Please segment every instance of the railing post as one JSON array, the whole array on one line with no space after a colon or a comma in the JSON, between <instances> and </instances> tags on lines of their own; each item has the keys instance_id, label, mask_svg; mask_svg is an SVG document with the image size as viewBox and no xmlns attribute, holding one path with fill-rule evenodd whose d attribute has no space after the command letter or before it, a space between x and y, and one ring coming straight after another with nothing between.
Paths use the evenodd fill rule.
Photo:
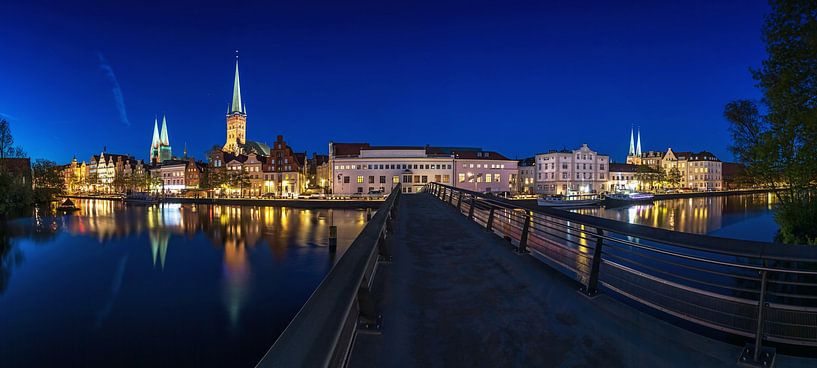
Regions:
<instances>
[{"instance_id":1,"label":"railing post","mask_svg":"<svg viewBox=\"0 0 817 368\"><path fill-rule=\"evenodd\" d=\"M596 242L591 263L591 269L587 284L584 290L585 295L591 297L595 296L597 292L598 281L600 269L600 265L602 256L603 238L603 230L600 228L596 228Z\"/></svg>"},{"instance_id":2,"label":"railing post","mask_svg":"<svg viewBox=\"0 0 817 368\"><path fill-rule=\"evenodd\" d=\"M472 195L471 198L469 210L468 217L469 220L473 220L474 214L474 205L476 201L476 197Z\"/></svg>"},{"instance_id":3,"label":"railing post","mask_svg":"<svg viewBox=\"0 0 817 368\"><path fill-rule=\"evenodd\" d=\"M488 231L492 231L492 224L494 216L494 212L495 208L494 207L490 207L488 218L486 222L486 228Z\"/></svg>"},{"instance_id":4,"label":"railing post","mask_svg":"<svg viewBox=\"0 0 817 368\"><path fill-rule=\"evenodd\" d=\"M527 242L529 235L529 230L531 219L530 215L527 210L524 219L525 219L518 247L517 246L516 252L522 254L529 253L527 249Z\"/></svg>"},{"instance_id":5,"label":"railing post","mask_svg":"<svg viewBox=\"0 0 817 368\"><path fill-rule=\"evenodd\" d=\"M764 338L765 310L768 303L766 301L766 294L768 273L765 269L760 271L761 281L761 286L758 304L756 332L755 340L754 344L746 344L738 361L739 365L751 367L773 367L776 355L775 348L761 346Z\"/></svg>"},{"instance_id":6,"label":"railing post","mask_svg":"<svg viewBox=\"0 0 817 368\"><path fill-rule=\"evenodd\" d=\"M459 192L458 193L458 197L457 208L461 213L461 209L462 199L463 193L461 191Z\"/></svg>"},{"instance_id":7,"label":"railing post","mask_svg":"<svg viewBox=\"0 0 817 368\"><path fill-rule=\"evenodd\" d=\"M454 189L450 189L449 192L448 203L451 204L452 204L454 191L452 190Z\"/></svg>"}]
</instances>

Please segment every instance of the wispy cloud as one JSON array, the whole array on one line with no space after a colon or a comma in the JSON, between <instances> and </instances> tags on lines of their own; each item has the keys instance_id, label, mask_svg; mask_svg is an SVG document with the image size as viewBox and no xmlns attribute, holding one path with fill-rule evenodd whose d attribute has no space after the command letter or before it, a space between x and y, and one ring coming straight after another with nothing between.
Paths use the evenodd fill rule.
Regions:
<instances>
[{"instance_id":1,"label":"wispy cloud","mask_svg":"<svg viewBox=\"0 0 817 368\"><path fill-rule=\"evenodd\" d=\"M130 126L126 111L124 99L120 85L110 64L101 52L97 53L100 63L100 67L105 73L107 77L113 86L112 90L117 109L119 113L121 122L126 125Z\"/></svg>"},{"instance_id":2,"label":"wispy cloud","mask_svg":"<svg viewBox=\"0 0 817 368\"><path fill-rule=\"evenodd\" d=\"M15 116L1 112L0 113L0 119L14 120L18 119Z\"/></svg>"}]
</instances>

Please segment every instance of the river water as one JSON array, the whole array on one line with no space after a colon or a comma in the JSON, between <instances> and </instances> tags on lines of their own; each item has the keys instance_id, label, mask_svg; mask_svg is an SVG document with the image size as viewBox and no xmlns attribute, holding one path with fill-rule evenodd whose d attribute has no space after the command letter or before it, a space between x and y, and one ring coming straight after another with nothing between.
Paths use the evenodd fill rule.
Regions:
<instances>
[{"instance_id":1,"label":"river water","mask_svg":"<svg viewBox=\"0 0 817 368\"><path fill-rule=\"evenodd\" d=\"M97 200L78 200L79 212L64 216L43 215L10 221L0 235L0 367L67 366L116 366L169 367L186 366L251 367L259 360L365 225L366 210L318 210L269 207L192 205L126 206L120 202ZM328 228L332 223L338 227L338 254L328 252Z\"/></svg>"},{"instance_id":2,"label":"river water","mask_svg":"<svg viewBox=\"0 0 817 368\"><path fill-rule=\"evenodd\" d=\"M80 212L60 217L39 212L35 217L10 221L0 235L0 367L60 366L251 367L259 360L365 225L366 210L313 210L270 207L197 205L126 206L120 202L100 200L78 200ZM679 231L770 242L777 230L772 213L775 197L765 194L747 195L664 200L648 205L614 208L581 209L576 212ZM327 249L328 226L338 225L338 253L333 256Z\"/></svg>"},{"instance_id":3,"label":"river water","mask_svg":"<svg viewBox=\"0 0 817 368\"><path fill-rule=\"evenodd\" d=\"M613 219L630 223L639 224L677 231L731 238L772 242L779 227L774 220L773 209L776 203L776 197L771 193L672 199L656 201L652 204L635 205L627 207L607 208L593 208L572 210L575 212Z\"/></svg>"}]
</instances>

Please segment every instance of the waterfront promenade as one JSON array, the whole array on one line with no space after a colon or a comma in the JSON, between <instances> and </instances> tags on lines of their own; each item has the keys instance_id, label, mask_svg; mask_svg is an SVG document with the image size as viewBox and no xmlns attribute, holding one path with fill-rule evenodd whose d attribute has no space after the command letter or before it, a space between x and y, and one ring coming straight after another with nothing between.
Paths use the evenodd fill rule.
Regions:
<instances>
[{"instance_id":1,"label":"waterfront promenade","mask_svg":"<svg viewBox=\"0 0 817 368\"><path fill-rule=\"evenodd\" d=\"M379 334L359 333L353 346L350 362L351 367L445 367L458 366L525 367L574 366L619 367L628 366L651 367L722 367L735 366L742 347L704 336L676 326L627 305L603 293L591 299L577 291L581 285L530 256L514 252L504 240L469 220L453 207L428 194L404 195L399 204L394 234L389 243L392 261L380 267L373 288L377 309L382 315L382 328ZM775 367L814 367L814 360L777 354Z\"/></svg>"}]
</instances>

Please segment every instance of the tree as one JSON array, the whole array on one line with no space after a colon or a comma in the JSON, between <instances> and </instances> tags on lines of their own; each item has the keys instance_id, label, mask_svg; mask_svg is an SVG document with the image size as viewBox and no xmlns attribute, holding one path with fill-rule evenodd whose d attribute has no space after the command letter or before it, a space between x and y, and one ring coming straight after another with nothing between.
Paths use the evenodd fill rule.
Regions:
<instances>
[{"instance_id":1,"label":"tree","mask_svg":"<svg viewBox=\"0 0 817 368\"><path fill-rule=\"evenodd\" d=\"M681 174L677 167L673 167L667 172L666 176L666 180L670 186L670 187L675 188L676 188L680 185L681 179Z\"/></svg>"},{"instance_id":2,"label":"tree","mask_svg":"<svg viewBox=\"0 0 817 368\"><path fill-rule=\"evenodd\" d=\"M772 188L781 189L776 192L780 205L775 215L780 229L776 240L788 243L802 243L817 244L817 182L817 77L817 3L812 0L771 0L771 12L764 21L763 34L768 58L762 62L761 68L751 72L764 97L759 103L747 100L739 100L728 103L725 107L724 116L731 124L730 131L734 143L730 148L738 160L746 166L747 172L757 184Z\"/></svg>"},{"instance_id":3,"label":"tree","mask_svg":"<svg viewBox=\"0 0 817 368\"><path fill-rule=\"evenodd\" d=\"M18 146L16 148L14 145L14 140L10 128L9 124L6 119L0 119L0 158L21 158L26 157L26 154L22 148Z\"/></svg>"},{"instance_id":4,"label":"tree","mask_svg":"<svg viewBox=\"0 0 817 368\"><path fill-rule=\"evenodd\" d=\"M634 175L635 179L639 182L640 189L643 190L645 189L645 184L648 184L649 189L653 189L658 178L657 171L647 165L640 165L636 168L636 172Z\"/></svg>"},{"instance_id":5,"label":"tree","mask_svg":"<svg viewBox=\"0 0 817 368\"><path fill-rule=\"evenodd\" d=\"M65 182L61 167L57 166L55 162L43 159L39 159L34 162L33 169L34 198L36 202L47 202L53 200L55 196L63 194L65 190Z\"/></svg>"},{"instance_id":6,"label":"tree","mask_svg":"<svg viewBox=\"0 0 817 368\"><path fill-rule=\"evenodd\" d=\"M240 171L233 171L228 174L227 185L234 188L237 187L240 189L241 196L243 197L243 189L251 184L250 183L249 176L242 170Z\"/></svg>"}]
</instances>

